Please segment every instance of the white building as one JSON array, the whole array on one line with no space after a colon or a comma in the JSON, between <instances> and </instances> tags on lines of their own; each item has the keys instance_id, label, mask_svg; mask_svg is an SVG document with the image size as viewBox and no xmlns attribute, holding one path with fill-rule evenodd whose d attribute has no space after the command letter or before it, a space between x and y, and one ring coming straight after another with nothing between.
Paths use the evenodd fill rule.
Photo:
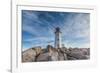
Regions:
<instances>
[{"instance_id":1,"label":"white building","mask_svg":"<svg viewBox=\"0 0 100 73\"><path fill-rule=\"evenodd\" d=\"M61 48L61 32L59 27L58 26L55 30L55 48Z\"/></svg>"}]
</instances>

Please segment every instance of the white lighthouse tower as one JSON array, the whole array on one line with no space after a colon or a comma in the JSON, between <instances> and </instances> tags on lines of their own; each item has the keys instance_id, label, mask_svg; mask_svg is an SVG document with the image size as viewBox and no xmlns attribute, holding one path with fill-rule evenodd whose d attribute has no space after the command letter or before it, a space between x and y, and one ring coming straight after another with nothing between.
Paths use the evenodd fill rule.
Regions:
<instances>
[{"instance_id":1,"label":"white lighthouse tower","mask_svg":"<svg viewBox=\"0 0 100 73\"><path fill-rule=\"evenodd\" d=\"M57 27L55 31L55 48L61 48L61 32L59 27Z\"/></svg>"}]
</instances>

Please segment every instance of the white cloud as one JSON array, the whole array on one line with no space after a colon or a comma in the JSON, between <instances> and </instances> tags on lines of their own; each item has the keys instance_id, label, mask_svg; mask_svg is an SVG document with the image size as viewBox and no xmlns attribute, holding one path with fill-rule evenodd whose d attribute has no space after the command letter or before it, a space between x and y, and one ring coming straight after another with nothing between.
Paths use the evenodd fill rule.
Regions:
<instances>
[{"instance_id":1,"label":"white cloud","mask_svg":"<svg viewBox=\"0 0 100 73\"><path fill-rule=\"evenodd\" d=\"M54 35L55 37L54 32L55 29L53 28L59 26L61 29L62 33L62 37L66 38L65 42L64 42L67 46L69 43L69 46L82 46L80 47L85 46L83 47L88 46L89 42L90 34L89 35L90 31L90 27L89 14L82 13L72 14L68 15L64 20L65 20L65 22L61 21L63 22L59 24L53 23L49 23L51 22L45 19L39 19L38 14L37 12L32 12L31 14L31 11L27 12L26 10L26 16L29 16L27 17L30 21L29 22L26 18L26 22L25 20L23 24L24 25L23 27L23 31L25 31L33 35L37 36L37 37L25 39L22 41L30 42L34 41L38 40L36 41L43 40L41 41L47 42L51 40L51 41L54 40ZM54 17L47 13L46 16L51 19L54 20ZM78 40L77 41L77 42L73 39L78 39L76 38L82 38ZM41 27L42 25L45 26L46 24L46 29L44 26L43 28ZM64 14L61 14L61 16L65 17ZM31 24L32 21L34 24ZM40 35L43 33L43 36ZM47 34L48 36L48 37L46 36ZM80 40L81 42L81 43L79 42Z\"/></svg>"},{"instance_id":2,"label":"white cloud","mask_svg":"<svg viewBox=\"0 0 100 73\"><path fill-rule=\"evenodd\" d=\"M69 19L67 18L65 22L65 25L63 26L62 35L63 37L66 36L66 40L69 40L67 42L63 42L68 46L77 47L77 46L82 47L89 47L90 42L89 44L90 38L90 27L89 14L77 14L77 15L73 17L73 15L68 17L70 18ZM77 39L77 41L72 40L74 39ZM78 41L78 38L82 38L80 39Z\"/></svg>"},{"instance_id":3,"label":"white cloud","mask_svg":"<svg viewBox=\"0 0 100 73\"><path fill-rule=\"evenodd\" d=\"M68 17L71 19L69 20L70 19L66 20L64 27L63 25L63 31L62 29L63 35L71 35L75 37L72 38L77 37L83 37L81 36L86 37L87 36L88 38L90 30L90 29L89 25L90 27L89 20L89 15L87 14L77 14L77 15L73 17ZM75 35L76 36L74 36L74 35Z\"/></svg>"}]
</instances>

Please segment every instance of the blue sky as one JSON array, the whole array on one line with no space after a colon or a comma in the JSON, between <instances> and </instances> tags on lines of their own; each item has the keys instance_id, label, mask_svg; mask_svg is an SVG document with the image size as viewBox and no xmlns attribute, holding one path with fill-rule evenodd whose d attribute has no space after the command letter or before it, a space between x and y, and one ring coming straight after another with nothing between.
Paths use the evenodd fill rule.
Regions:
<instances>
[{"instance_id":1,"label":"blue sky","mask_svg":"<svg viewBox=\"0 0 100 73\"><path fill-rule=\"evenodd\" d=\"M23 50L33 47L38 46L45 47L49 44L53 46L54 46L55 35L54 34L55 29L53 28L60 27L62 34L62 44L65 44L66 47L89 47L90 39L90 14L88 13L81 13L75 12L77 13L71 12L56 12L40 11L26 10L22 10L22 46Z\"/></svg>"}]
</instances>

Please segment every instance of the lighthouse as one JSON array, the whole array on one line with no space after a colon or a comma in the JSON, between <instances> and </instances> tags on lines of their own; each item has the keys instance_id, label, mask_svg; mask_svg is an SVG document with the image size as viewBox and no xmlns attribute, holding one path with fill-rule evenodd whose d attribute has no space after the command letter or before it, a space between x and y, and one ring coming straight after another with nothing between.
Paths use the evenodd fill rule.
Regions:
<instances>
[{"instance_id":1,"label":"lighthouse","mask_svg":"<svg viewBox=\"0 0 100 73\"><path fill-rule=\"evenodd\" d=\"M59 27L56 27L55 30L55 48L61 48L61 32Z\"/></svg>"}]
</instances>

